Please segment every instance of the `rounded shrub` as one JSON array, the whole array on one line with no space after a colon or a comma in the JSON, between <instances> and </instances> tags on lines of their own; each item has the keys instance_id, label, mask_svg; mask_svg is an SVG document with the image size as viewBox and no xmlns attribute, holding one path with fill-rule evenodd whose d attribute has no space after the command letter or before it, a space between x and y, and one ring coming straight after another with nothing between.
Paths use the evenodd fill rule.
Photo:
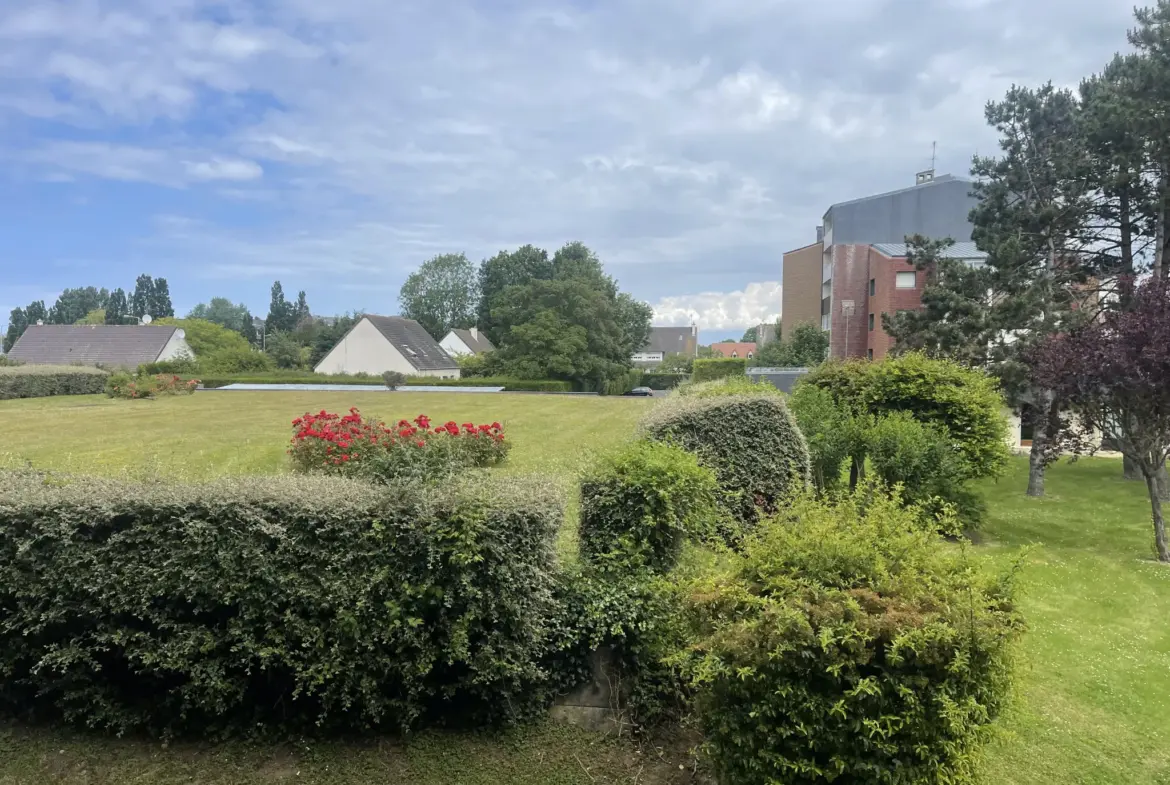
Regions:
<instances>
[{"instance_id":1,"label":"rounded shrub","mask_svg":"<svg viewBox=\"0 0 1170 785\"><path fill-rule=\"evenodd\" d=\"M671 444L638 440L603 460L581 482L580 547L582 557L603 570L623 570L643 568L664 572L675 565L684 540L701 537L712 533L718 487L715 475L710 469L700 465L695 455Z\"/></svg>"},{"instance_id":2,"label":"rounded shrub","mask_svg":"<svg viewBox=\"0 0 1170 785\"><path fill-rule=\"evenodd\" d=\"M792 415L780 396L736 394L707 397L673 397L655 407L640 424L641 432L654 440L674 443L696 455L700 463L714 471L720 486L720 503L740 524L751 525L762 515L775 510L781 499L809 482L810 466L808 449Z\"/></svg>"},{"instance_id":3,"label":"rounded shrub","mask_svg":"<svg viewBox=\"0 0 1170 785\"><path fill-rule=\"evenodd\" d=\"M967 554L920 526L920 513L867 486L838 506L804 497L775 519L759 524L728 572L692 585L689 615L697 642L680 655L696 689L697 716L720 782L730 785L781 782L965 783L971 781L974 756L1011 693L1014 642L1024 627L1015 603L1012 574L985 573Z\"/></svg>"}]
</instances>

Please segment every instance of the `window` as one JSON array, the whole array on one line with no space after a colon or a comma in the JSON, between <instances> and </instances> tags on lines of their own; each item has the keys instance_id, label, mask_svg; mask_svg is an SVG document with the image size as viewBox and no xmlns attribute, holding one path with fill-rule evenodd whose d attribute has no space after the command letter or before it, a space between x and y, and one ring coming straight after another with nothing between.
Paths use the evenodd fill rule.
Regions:
<instances>
[{"instance_id":1,"label":"window","mask_svg":"<svg viewBox=\"0 0 1170 785\"><path fill-rule=\"evenodd\" d=\"M916 273L912 271L906 272L896 272L896 289L912 289L916 287Z\"/></svg>"},{"instance_id":2,"label":"window","mask_svg":"<svg viewBox=\"0 0 1170 785\"><path fill-rule=\"evenodd\" d=\"M731 353L731 358L738 358L738 352L733 350Z\"/></svg>"},{"instance_id":3,"label":"window","mask_svg":"<svg viewBox=\"0 0 1170 785\"><path fill-rule=\"evenodd\" d=\"M867 359L872 361L874 358L874 352L872 348L867 350Z\"/></svg>"},{"instance_id":4,"label":"window","mask_svg":"<svg viewBox=\"0 0 1170 785\"><path fill-rule=\"evenodd\" d=\"M750 351L747 354L747 359L752 359L754 355L754 353Z\"/></svg>"},{"instance_id":5,"label":"window","mask_svg":"<svg viewBox=\"0 0 1170 785\"><path fill-rule=\"evenodd\" d=\"M875 296L876 288L876 280L871 278L869 282L869 296L871 297Z\"/></svg>"},{"instance_id":6,"label":"window","mask_svg":"<svg viewBox=\"0 0 1170 785\"><path fill-rule=\"evenodd\" d=\"M872 332L875 328L875 315L871 312L868 317L868 330Z\"/></svg>"}]
</instances>

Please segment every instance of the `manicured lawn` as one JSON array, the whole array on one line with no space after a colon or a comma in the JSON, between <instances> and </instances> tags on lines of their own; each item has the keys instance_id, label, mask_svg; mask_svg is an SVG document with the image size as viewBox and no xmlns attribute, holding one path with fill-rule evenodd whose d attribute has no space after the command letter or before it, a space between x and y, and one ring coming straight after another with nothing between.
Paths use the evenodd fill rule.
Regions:
<instances>
[{"instance_id":1,"label":"manicured lawn","mask_svg":"<svg viewBox=\"0 0 1170 785\"><path fill-rule=\"evenodd\" d=\"M1005 732L988 750L984 768L987 785L1059 783L1170 783L1170 568L1152 562L1152 537L1143 485L1123 482L1119 463L1101 458L1051 469L1046 500L1024 498L1026 464L1017 458L1007 478L986 487L991 512L978 549L993 558L1009 559L1027 546L1024 608L1029 622L1018 706L1004 724ZM503 421L516 445L507 471L552 473L564 479L568 495L573 475L596 454L627 439L647 400L411 393L208 393L150 402L113 402L99 397L0 402L0 464L28 460L38 466L85 472L153 472L193 478L226 474L283 472L290 419L306 410L358 408L390 419L425 412L436 419ZM499 738L427 735L410 744L317 742L274 749L242 746L174 746L82 737L65 732L0 726L0 783L53 781L96 783L240 782L471 783L656 783L692 781L678 765L688 761L571 729L537 728ZM561 546L571 548L571 530Z\"/></svg>"}]
</instances>

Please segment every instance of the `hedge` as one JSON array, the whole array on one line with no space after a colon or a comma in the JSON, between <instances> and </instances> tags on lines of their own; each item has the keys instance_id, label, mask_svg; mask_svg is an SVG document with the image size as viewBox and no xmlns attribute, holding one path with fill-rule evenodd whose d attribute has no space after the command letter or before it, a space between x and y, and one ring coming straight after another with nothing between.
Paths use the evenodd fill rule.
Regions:
<instances>
[{"instance_id":1,"label":"hedge","mask_svg":"<svg viewBox=\"0 0 1170 785\"><path fill-rule=\"evenodd\" d=\"M741 523L750 526L763 514L773 511L788 493L810 482L810 459L805 441L781 396L727 395L710 397L673 397L653 408L640 425L640 430L652 439L675 443L696 454L702 464L714 470L720 484L722 505ZM734 538L737 532L727 532Z\"/></svg>"},{"instance_id":2,"label":"hedge","mask_svg":"<svg viewBox=\"0 0 1170 785\"><path fill-rule=\"evenodd\" d=\"M647 386L654 390L668 390L673 389L687 381L691 378L689 374L654 372L647 371L643 373L642 380L642 386Z\"/></svg>"},{"instance_id":3,"label":"hedge","mask_svg":"<svg viewBox=\"0 0 1170 785\"><path fill-rule=\"evenodd\" d=\"M78 366L28 365L0 366L0 400L67 395L98 394L104 391L108 373L95 367Z\"/></svg>"},{"instance_id":4,"label":"hedge","mask_svg":"<svg viewBox=\"0 0 1170 785\"><path fill-rule=\"evenodd\" d=\"M747 367L747 360L742 358L704 358L694 360L692 380L696 383L714 380L730 376L745 375Z\"/></svg>"},{"instance_id":5,"label":"hedge","mask_svg":"<svg viewBox=\"0 0 1170 785\"><path fill-rule=\"evenodd\" d=\"M222 376L209 376L200 380L205 389L214 389L233 384L311 384L334 385L364 385L385 389L386 385L381 377L319 374L304 373L300 374L237 374ZM558 380L520 380L503 377L473 378L453 380L422 377L408 377L405 386L472 387L503 387L510 391L555 392L569 392L573 389L571 383Z\"/></svg>"},{"instance_id":6,"label":"hedge","mask_svg":"<svg viewBox=\"0 0 1170 785\"><path fill-rule=\"evenodd\" d=\"M541 664L556 577L552 540L563 515L556 494L537 482L474 477L442 488L381 488L339 478L276 477L224 480L205 485L130 484L95 478L56 478L21 472L0 475L0 688L0 706L12 713L118 732L139 731L165 736L381 728L400 732L435 723L491 725L523 717L543 701Z\"/></svg>"},{"instance_id":7,"label":"hedge","mask_svg":"<svg viewBox=\"0 0 1170 785\"><path fill-rule=\"evenodd\" d=\"M1013 564L1003 572L991 572L962 549L920 526L918 514L871 486L838 505L802 497L775 519L760 524L729 571L698 581L689 588L694 641L682 655L697 693L697 713L719 782L729 785L764 783L903 783L907 785L972 782L979 747L1012 694L1014 644L1025 626L1016 606Z\"/></svg>"},{"instance_id":8,"label":"hedge","mask_svg":"<svg viewBox=\"0 0 1170 785\"><path fill-rule=\"evenodd\" d=\"M643 372L639 369L633 368L628 370L622 375L614 379L610 380L604 385L604 389L599 391L606 395L624 395L642 384L642 380Z\"/></svg>"}]
</instances>

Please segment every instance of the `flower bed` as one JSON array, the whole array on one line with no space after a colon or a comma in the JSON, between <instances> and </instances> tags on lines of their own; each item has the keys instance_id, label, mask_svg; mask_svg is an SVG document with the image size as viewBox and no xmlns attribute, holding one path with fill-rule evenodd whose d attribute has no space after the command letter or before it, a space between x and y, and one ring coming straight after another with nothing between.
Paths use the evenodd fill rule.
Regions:
<instances>
[{"instance_id":1,"label":"flower bed","mask_svg":"<svg viewBox=\"0 0 1170 785\"><path fill-rule=\"evenodd\" d=\"M323 410L315 414L308 413L291 421L294 431L289 452L294 467L297 471L384 480L406 478L427 479L446 475L459 469L497 465L505 459L510 448L500 423L484 424L446 422L435 426L425 414L410 421L403 419L391 426L375 418L364 418L355 407L345 416Z\"/></svg>"},{"instance_id":2,"label":"flower bed","mask_svg":"<svg viewBox=\"0 0 1170 785\"><path fill-rule=\"evenodd\" d=\"M134 376L124 373L117 373L110 376L104 389L109 398L140 399L171 395L192 395L200 382L196 379L185 379L175 374L159 374L152 376L141 374Z\"/></svg>"}]
</instances>

